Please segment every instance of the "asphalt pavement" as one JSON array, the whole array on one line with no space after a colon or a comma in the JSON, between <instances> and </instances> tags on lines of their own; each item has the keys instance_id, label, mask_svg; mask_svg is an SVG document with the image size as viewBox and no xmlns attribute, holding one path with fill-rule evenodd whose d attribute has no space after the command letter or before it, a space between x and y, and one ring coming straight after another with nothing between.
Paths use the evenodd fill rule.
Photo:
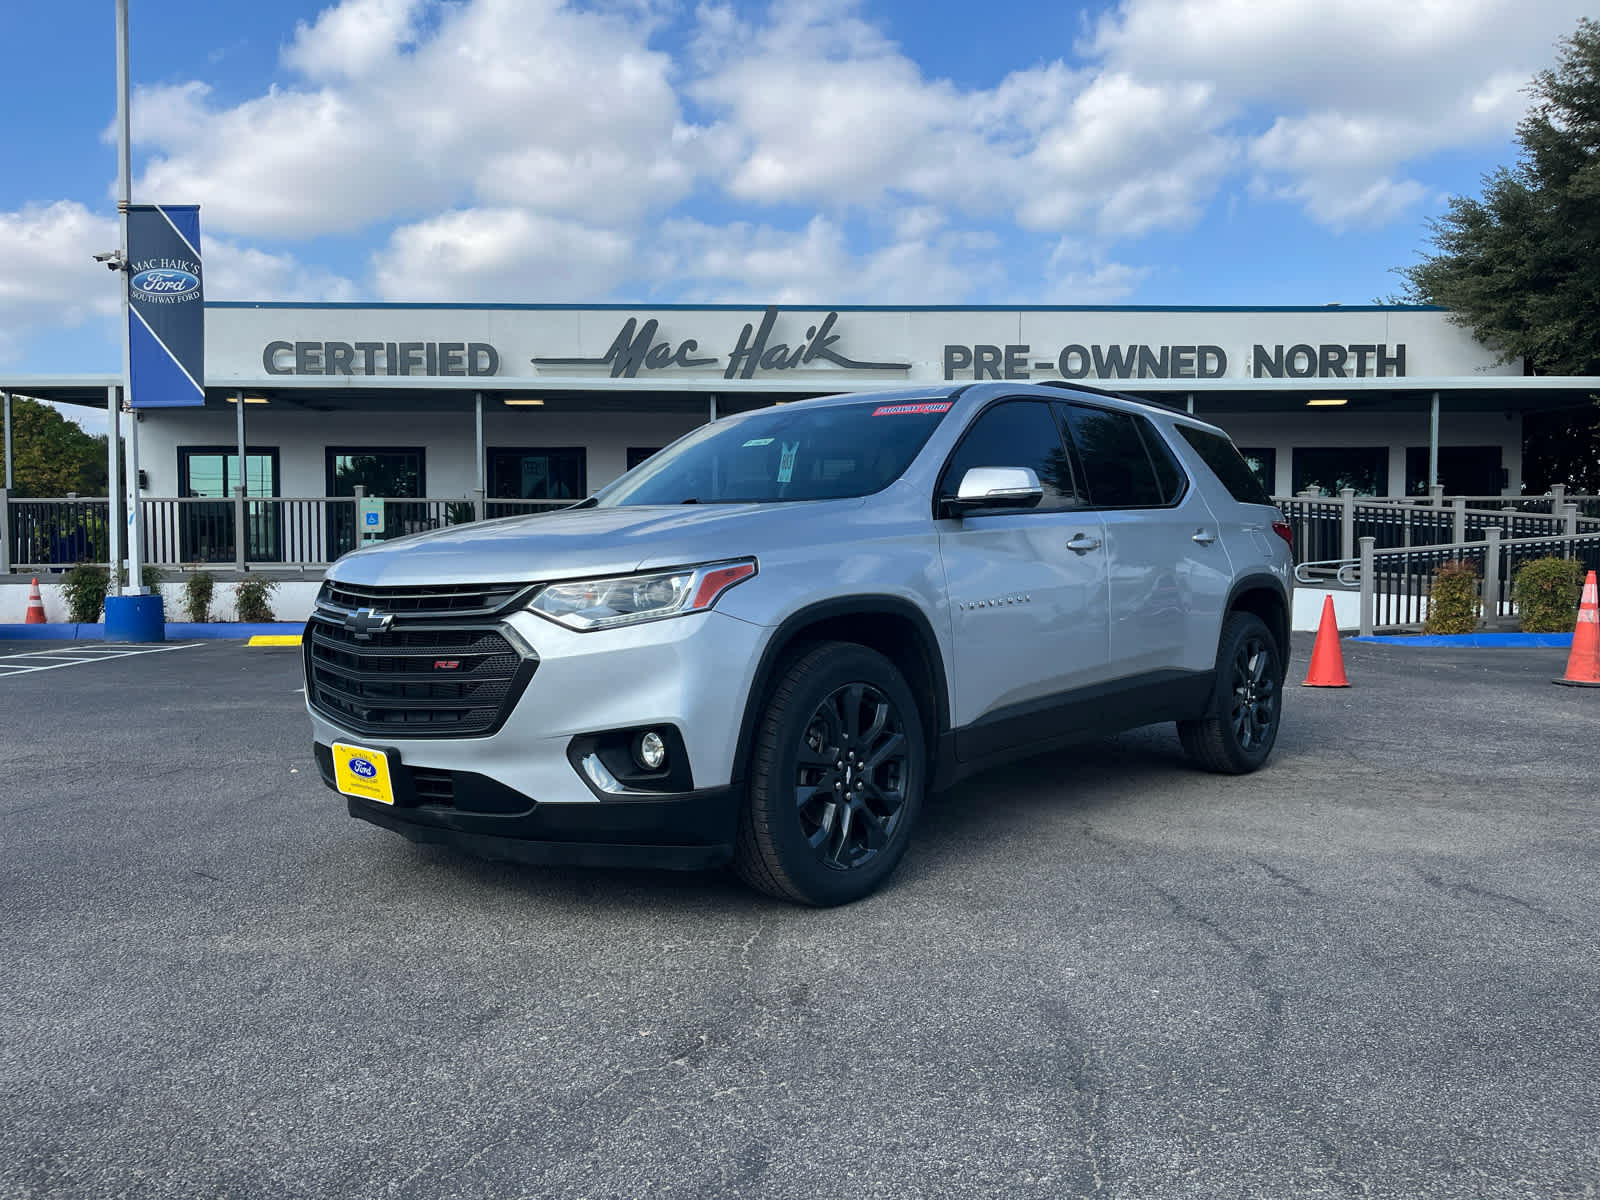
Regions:
<instances>
[{"instance_id":1,"label":"asphalt pavement","mask_svg":"<svg viewBox=\"0 0 1600 1200\"><path fill-rule=\"evenodd\" d=\"M1274 761L1252 778L1218 778L1187 769L1169 727L1144 730L987 773L934 801L904 865L883 893L843 910L805 911L751 893L725 875L538 869L486 863L355 822L316 776L295 651L210 644L0 678L0 1197L174 1197L1574 1197L1600 1194L1600 691L1555 688L1565 651L1418 649L1345 643L1350 690L1293 689ZM1305 672L1310 638L1296 638L1296 679Z\"/></svg>"}]
</instances>

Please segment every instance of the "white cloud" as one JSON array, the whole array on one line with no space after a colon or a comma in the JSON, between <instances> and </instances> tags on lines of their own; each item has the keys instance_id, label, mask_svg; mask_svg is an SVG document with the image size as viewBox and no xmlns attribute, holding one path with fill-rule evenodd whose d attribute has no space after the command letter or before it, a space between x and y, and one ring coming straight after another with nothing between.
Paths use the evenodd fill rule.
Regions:
<instances>
[{"instance_id":1,"label":"white cloud","mask_svg":"<svg viewBox=\"0 0 1600 1200\"><path fill-rule=\"evenodd\" d=\"M205 291L208 299L223 300L307 301L348 302L361 298L359 290L353 281L325 268L301 263L292 255L270 253L217 238L204 238L202 247L205 260Z\"/></svg>"},{"instance_id":2,"label":"white cloud","mask_svg":"<svg viewBox=\"0 0 1600 1200\"><path fill-rule=\"evenodd\" d=\"M797 233L744 223L716 227L693 220L669 220L643 266L660 285L681 287L686 301L709 303L936 303L957 301L1004 280L1004 268L994 259L994 236L980 232L924 232L923 236L901 237L864 254L852 253L844 229L819 215Z\"/></svg>"},{"instance_id":3,"label":"white cloud","mask_svg":"<svg viewBox=\"0 0 1600 1200\"><path fill-rule=\"evenodd\" d=\"M1524 89L1534 72L1550 63L1555 41L1570 32L1588 7L1579 0L1423 0L1402 6L1383 0L1125 0L1102 18L1083 49L1101 59L1107 72L1126 71L1153 86L1204 83L1235 134L1249 138L1248 159L1271 180L1269 192L1301 203L1312 219L1335 228L1383 224L1413 213L1428 193L1425 183L1404 177L1407 165L1441 152L1508 141L1528 102ZM1249 126L1264 110L1267 128L1252 135Z\"/></svg>"},{"instance_id":4,"label":"white cloud","mask_svg":"<svg viewBox=\"0 0 1600 1200\"><path fill-rule=\"evenodd\" d=\"M136 192L177 198L204 206L210 226L234 235L301 237L354 231L459 206L519 207L549 215L626 222L670 205L687 192L701 163L718 152L716 136L681 122L669 57L647 46L657 21L645 4L612 11L579 10L553 0L483 0L447 5L427 0L347 0L299 28L282 61L313 86L280 88L230 107L212 107L210 89L199 83L139 89L134 100L133 134L151 156Z\"/></svg>"},{"instance_id":5,"label":"white cloud","mask_svg":"<svg viewBox=\"0 0 1600 1200\"><path fill-rule=\"evenodd\" d=\"M122 298L115 275L93 261L92 255L118 246L117 222L108 217L99 217L77 202L61 201L50 205L0 213L0 363L17 360L30 337L48 329L77 328L92 319L116 317Z\"/></svg>"},{"instance_id":6,"label":"white cloud","mask_svg":"<svg viewBox=\"0 0 1600 1200\"><path fill-rule=\"evenodd\" d=\"M387 248L374 256L374 274L379 295L391 300L486 301L553 301L602 298L623 279L630 261L630 240L614 232L513 209L481 209L452 212L395 230Z\"/></svg>"},{"instance_id":7,"label":"white cloud","mask_svg":"<svg viewBox=\"0 0 1600 1200\"><path fill-rule=\"evenodd\" d=\"M424 6L421 0L346 0L322 11L313 25L297 22L294 42L283 52L284 63L312 79L355 79L387 66L395 50L416 43L418 17Z\"/></svg>"},{"instance_id":8,"label":"white cloud","mask_svg":"<svg viewBox=\"0 0 1600 1200\"><path fill-rule=\"evenodd\" d=\"M1150 268L1107 261L1090 247L1073 239L1063 238L1056 245L1049 260L1046 302L1060 304L1109 304L1126 298L1152 273Z\"/></svg>"}]
</instances>

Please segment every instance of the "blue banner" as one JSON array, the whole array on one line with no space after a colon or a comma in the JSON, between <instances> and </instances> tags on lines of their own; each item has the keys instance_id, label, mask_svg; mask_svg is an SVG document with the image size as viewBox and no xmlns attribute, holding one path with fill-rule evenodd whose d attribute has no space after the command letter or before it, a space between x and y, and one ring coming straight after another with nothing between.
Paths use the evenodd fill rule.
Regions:
<instances>
[{"instance_id":1,"label":"blue banner","mask_svg":"<svg viewBox=\"0 0 1600 1200\"><path fill-rule=\"evenodd\" d=\"M204 308L198 206L130 205L127 211L130 363L129 403L132 408L191 406L204 404Z\"/></svg>"}]
</instances>

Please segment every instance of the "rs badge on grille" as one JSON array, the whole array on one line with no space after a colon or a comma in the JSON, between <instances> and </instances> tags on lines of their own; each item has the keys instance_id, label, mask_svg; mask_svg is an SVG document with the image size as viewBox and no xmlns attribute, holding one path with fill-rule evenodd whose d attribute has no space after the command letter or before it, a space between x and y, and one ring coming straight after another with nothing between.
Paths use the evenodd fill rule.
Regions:
<instances>
[{"instance_id":1,"label":"rs badge on grille","mask_svg":"<svg viewBox=\"0 0 1600 1200\"><path fill-rule=\"evenodd\" d=\"M433 664L433 669L437 671L454 671L460 668L460 664L459 660L436 660Z\"/></svg>"}]
</instances>

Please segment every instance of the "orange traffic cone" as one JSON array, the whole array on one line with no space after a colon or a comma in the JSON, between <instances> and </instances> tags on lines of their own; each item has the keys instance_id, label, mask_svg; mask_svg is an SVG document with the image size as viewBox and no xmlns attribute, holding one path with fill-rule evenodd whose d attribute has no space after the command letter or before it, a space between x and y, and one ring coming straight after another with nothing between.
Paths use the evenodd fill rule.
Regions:
<instances>
[{"instance_id":1,"label":"orange traffic cone","mask_svg":"<svg viewBox=\"0 0 1600 1200\"><path fill-rule=\"evenodd\" d=\"M1589 571L1585 582L1565 676L1553 681L1558 684L1583 687L1600 687L1600 600L1597 596L1596 571Z\"/></svg>"},{"instance_id":2,"label":"orange traffic cone","mask_svg":"<svg viewBox=\"0 0 1600 1200\"><path fill-rule=\"evenodd\" d=\"M24 624L43 624L47 623L38 581L35 576L32 582Z\"/></svg>"},{"instance_id":3,"label":"orange traffic cone","mask_svg":"<svg viewBox=\"0 0 1600 1200\"><path fill-rule=\"evenodd\" d=\"M1308 673L1302 686L1342 688L1350 686L1346 677L1335 616L1332 595L1326 596Z\"/></svg>"}]
</instances>

